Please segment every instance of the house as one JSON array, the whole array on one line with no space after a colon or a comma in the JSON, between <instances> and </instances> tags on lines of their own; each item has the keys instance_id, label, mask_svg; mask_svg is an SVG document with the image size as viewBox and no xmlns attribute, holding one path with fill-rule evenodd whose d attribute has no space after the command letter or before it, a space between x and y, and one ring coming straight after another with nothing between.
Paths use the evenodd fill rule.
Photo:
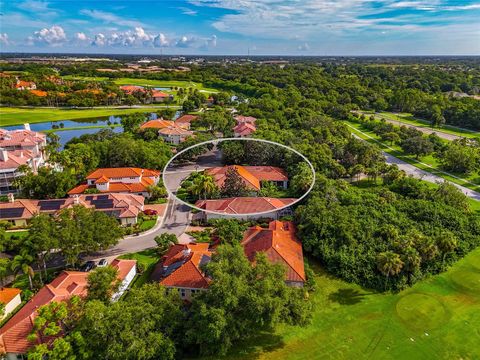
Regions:
<instances>
[{"instance_id":1,"label":"house","mask_svg":"<svg viewBox=\"0 0 480 360\"><path fill-rule=\"evenodd\" d=\"M192 121L194 121L198 119L198 116L194 115L186 114L175 120L175 123L179 126L188 130L189 129L190 129Z\"/></svg>"},{"instance_id":2,"label":"house","mask_svg":"<svg viewBox=\"0 0 480 360\"><path fill-rule=\"evenodd\" d=\"M49 94L45 91L39 90L30 90L30 93L38 97L45 97Z\"/></svg>"},{"instance_id":3,"label":"house","mask_svg":"<svg viewBox=\"0 0 480 360\"><path fill-rule=\"evenodd\" d=\"M136 268L137 260L115 259L110 265L118 270L118 279L120 283L119 287L116 293L112 295L112 300L116 301L121 297L130 285L135 277L137 273Z\"/></svg>"},{"instance_id":4,"label":"house","mask_svg":"<svg viewBox=\"0 0 480 360\"><path fill-rule=\"evenodd\" d=\"M233 128L234 136L235 137L239 138L248 137L256 131L256 127L254 124L248 123L240 123Z\"/></svg>"},{"instance_id":5,"label":"house","mask_svg":"<svg viewBox=\"0 0 480 360\"><path fill-rule=\"evenodd\" d=\"M188 130L186 130L179 126L175 124L172 126L162 128L158 130L159 136L163 138L165 142L172 143L170 144L176 145L180 144L180 143L185 141L188 137L193 136L193 132Z\"/></svg>"},{"instance_id":6,"label":"house","mask_svg":"<svg viewBox=\"0 0 480 360\"><path fill-rule=\"evenodd\" d=\"M119 221L121 225L130 225L135 224L139 213L143 211L144 203L144 197L138 195L126 194L112 194L92 195L83 194L64 199L35 200L29 199L20 199L16 200L11 194L9 197L9 202L4 203L0 203L0 220L9 222L16 227L25 227L31 218L40 213L55 215L61 210L72 207L76 205L81 205L107 214L114 217Z\"/></svg>"},{"instance_id":7,"label":"house","mask_svg":"<svg viewBox=\"0 0 480 360\"><path fill-rule=\"evenodd\" d=\"M281 264L286 268L286 276L285 280L288 285L298 287L302 287L306 280L302 248L302 243L295 237L295 229L293 223L289 221L272 221L266 229L259 226L249 228L245 233L241 243L245 251L245 254L251 262L255 262L255 257L258 252L264 252L270 262Z\"/></svg>"},{"instance_id":8,"label":"house","mask_svg":"<svg viewBox=\"0 0 480 360\"><path fill-rule=\"evenodd\" d=\"M122 85L124 86L120 86L120 89L128 95L132 95L132 94L137 92L144 93L146 92L144 88L145 87L140 86L130 85Z\"/></svg>"},{"instance_id":9,"label":"house","mask_svg":"<svg viewBox=\"0 0 480 360\"><path fill-rule=\"evenodd\" d=\"M152 100L155 102L163 102L169 100L173 100L173 95L157 90L153 89L155 90L152 90Z\"/></svg>"},{"instance_id":10,"label":"house","mask_svg":"<svg viewBox=\"0 0 480 360\"><path fill-rule=\"evenodd\" d=\"M238 115L234 117L234 118L237 123L237 125L233 128L234 136L235 137L247 137L249 136L256 131L256 126L255 124L257 119L253 117L249 116Z\"/></svg>"},{"instance_id":11,"label":"house","mask_svg":"<svg viewBox=\"0 0 480 360\"><path fill-rule=\"evenodd\" d=\"M229 165L227 166L210 168L204 171L208 174L213 177L216 184L220 189L223 185L227 176L227 172L232 169L236 171L248 189L256 192L260 190L262 186L262 182L271 182L285 190L288 186L288 177L285 171L279 167L269 166L251 166Z\"/></svg>"},{"instance_id":12,"label":"house","mask_svg":"<svg viewBox=\"0 0 480 360\"><path fill-rule=\"evenodd\" d=\"M139 195L146 197L150 196L148 189L151 186L155 186L158 184L160 177L160 171L154 170L130 167L124 168L101 168L94 171L86 177L87 183L79 185L68 192L68 195L72 196L84 193L88 190L95 189L101 193L127 193Z\"/></svg>"},{"instance_id":13,"label":"house","mask_svg":"<svg viewBox=\"0 0 480 360\"><path fill-rule=\"evenodd\" d=\"M36 89L36 85L34 82L19 80L18 78L15 87L18 90L34 90Z\"/></svg>"},{"instance_id":14,"label":"house","mask_svg":"<svg viewBox=\"0 0 480 360\"><path fill-rule=\"evenodd\" d=\"M0 129L0 194L16 193L19 191L13 185L16 178L23 175L17 169L22 165L27 165L35 172L39 167L44 165L46 161L44 150L47 144L46 135L42 133L31 131L29 124L25 124L24 129L10 130Z\"/></svg>"},{"instance_id":15,"label":"house","mask_svg":"<svg viewBox=\"0 0 480 360\"><path fill-rule=\"evenodd\" d=\"M236 197L210 200L199 200L194 204L197 207L206 211L196 214L200 218L207 221L211 219L223 218L227 217L242 220L249 220L262 218L277 219L282 216L292 213L288 207L292 203L297 199L291 198L280 198L258 197Z\"/></svg>"},{"instance_id":16,"label":"house","mask_svg":"<svg viewBox=\"0 0 480 360\"><path fill-rule=\"evenodd\" d=\"M0 288L0 301L4 306L4 313L0 320L6 317L16 309L21 303L21 298L20 296L21 290L16 288Z\"/></svg>"},{"instance_id":17,"label":"house","mask_svg":"<svg viewBox=\"0 0 480 360\"><path fill-rule=\"evenodd\" d=\"M39 308L52 302L57 302L66 301L74 295L84 297L87 295L87 284L88 272L70 271L62 271L51 283L41 288L37 294L29 301L0 329L0 353L6 354L6 360L21 359L23 354L27 353L30 348L38 343L29 341L28 338L33 329L34 321ZM120 290L111 298L114 300L118 299L128 286L135 275L133 270L136 266L136 260L123 260L115 259L111 265L118 270L118 278L121 282Z\"/></svg>"},{"instance_id":18,"label":"house","mask_svg":"<svg viewBox=\"0 0 480 360\"><path fill-rule=\"evenodd\" d=\"M191 243L189 244L173 244L157 265L152 275L152 280L157 281L168 289L178 289L182 299L186 300L190 300L194 294L207 289L211 279L203 272L202 266L210 261L212 254L208 243Z\"/></svg>"}]
</instances>

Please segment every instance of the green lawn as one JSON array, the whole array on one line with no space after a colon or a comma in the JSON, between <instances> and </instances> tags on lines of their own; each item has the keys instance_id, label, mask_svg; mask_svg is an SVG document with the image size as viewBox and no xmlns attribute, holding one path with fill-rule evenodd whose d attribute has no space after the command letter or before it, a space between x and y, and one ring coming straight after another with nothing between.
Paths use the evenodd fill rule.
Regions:
<instances>
[{"instance_id":1,"label":"green lawn","mask_svg":"<svg viewBox=\"0 0 480 360\"><path fill-rule=\"evenodd\" d=\"M84 109L70 109L48 108L22 108L0 107L0 126L16 125L26 123L37 123L55 121L71 120L80 119L106 117L113 115L123 115L138 112L148 113L157 111L165 106L158 107L150 106L149 107L135 108L118 108ZM170 106L170 108L178 108L178 106Z\"/></svg>"},{"instance_id":2,"label":"green lawn","mask_svg":"<svg viewBox=\"0 0 480 360\"><path fill-rule=\"evenodd\" d=\"M156 223L157 219L157 217L156 216L151 219L144 220L141 224L140 223L139 229L141 232L146 231L154 227Z\"/></svg>"},{"instance_id":3,"label":"green lawn","mask_svg":"<svg viewBox=\"0 0 480 360\"><path fill-rule=\"evenodd\" d=\"M197 82L177 80L156 80L137 78L126 78L110 79L106 77L89 77L69 76L65 76L64 79L71 80L103 81L112 81L118 85L136 85L141 86L164 87L172 87L191 88L195 88L207 92L213 93L218 92L218 90L211 88L204 87L203 84Z\"/></svg>"},{"instance_id":4,"label":"green lawn","mask_svg":"<svg viewBox=\"0 0 480 360\"><path fill-rule=\"evenodd\" d=\"M257 359L261 360L298 359L390 359L420 360L429 359L480 359L480 247L446 272L418 283L411 288L396 294L380 294L337 279L324 272L318 265L313 267L316 273L317 289L310 297L314 304L313 322L305 328L287 326L279 326L274 334L265 334L234 349L227 359Z\"/></svg>"},{"instance_id":5,"label":"green lawn","mask_svg":"<svg viewBox=\"0 0 480 360\"><path fill-rule=\"evenodd\" d=\"M160 257L156 251L156 249L145 250L137 253L126 254L119 257L121 259L132 259L137 260L137 262L143 265L145 270L142 274L137 275L132 286L134 288L139 287L149 281L149 279L154 269L156 264L160 259Z\"/></svg>"},{"instance_id":6,"label":"green lawn","mask_svg":"<svg viewBox=\"0 0 480 360\"><path fill-rule=\"evenodd\" d=\"M383 143L378 135L371 131L363 127L360 123L348 121L344 121L354 133L363 139L369 142L377 145L384 151L423 170L439 176L445 179L474 190L479 191L480 179L479 174L463 175L465 174L451 174L457 176L454 177L445 172L442 171L436 158L431 155L423 157L418 161L416 160L414 156L405 154L401 148L397 145L392 145Z\"/></svg>"},{"instance_id":7,"label":"green lawn","mask_svg":"<svg viewBox=\"0 0 480 360\"><path fill-rule=\"evenodd\" d=\"M27 236L28 234L28 230L22 230L20 231L9 231L5 232L6 241L7 240L8 240L13 236L15 236L19 238L23 238Z\"/></svg>"},{"instance_id":8,"label":"green lawn","mask_svg":"<svg viewBox=\"0 0 480 360\"><path fill-rule=\"evenodd\" d=\"M377 119L383 118L391 120L400 122L401 123L413 125L431 129L430 122L426 120L420 119L415 117L409 113L395 113L383 111L376 115ZM446 133L459 136L470 138L476 138L480 137L480 132L476 132L472 130L460 128L453 126L449 125L445 125L439 128L435 128L432 130L437 130ZM372 112L364 112L366 115L374 113Z\"/></svg>"}]
</instances>

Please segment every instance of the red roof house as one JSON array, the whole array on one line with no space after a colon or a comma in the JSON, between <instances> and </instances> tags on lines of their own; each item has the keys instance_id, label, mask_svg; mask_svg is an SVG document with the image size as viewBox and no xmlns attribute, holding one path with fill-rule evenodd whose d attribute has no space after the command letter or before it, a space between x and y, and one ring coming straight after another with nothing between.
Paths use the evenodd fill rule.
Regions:
<instances>
[{"instance_id":1,"label":"red roof house","mask_svg":"<svg viewBox=\"0 0 480 360\"><path fill-rule=\"evenodd\" d=\"M249 228L245 233L241 244L244 247L245 253L249 260L253 262L258 252L264 252L268 259L273 263L278 263L284 265L286 269L286 281L289 285L296 286L302 286L306 279L304 268L302 245L295 235L295 229L293 223L288 221L283 222L279 221L271 221L267 229L257 226Z\"/></svg>"}]
</instances>

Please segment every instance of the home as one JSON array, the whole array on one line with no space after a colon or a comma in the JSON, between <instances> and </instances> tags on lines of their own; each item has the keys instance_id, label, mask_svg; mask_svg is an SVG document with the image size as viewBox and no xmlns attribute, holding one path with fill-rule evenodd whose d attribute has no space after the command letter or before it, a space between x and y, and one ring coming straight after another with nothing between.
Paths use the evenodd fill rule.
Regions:
<instances>
[{"instance_id":1,"label":"home","mask_svg":"<svg viewBox=\"0 0 480 360\"><path fill-rule=\"evenodd\" d=\"M39 90L30 90L30 93L38 97L45 97L49 94L45 91Z\"/></svg>"},{"instance_id":2,"label":"home","mask_svg":"<svg viewBox=\"0 0 480 360\"><path fill-rule=\"evenodd\" d=\"M175 123L179 126L188 130L189 129L190 129L192 121L194 121L198 119L198 116L195 115L185 114L175 120Z\"/></svg>"},{"instance_id":3,"label":"home","mask_svg":"<svg viewBox=\"0 0 480 360\"><path fill-rule=\"evenodd\" d=\"M179 143L183 142L189 137L193 136L193 132L188 130L186 130L181 127L177 125L172 125L174 126L165 127L158 130L158 132L159 136L163 138L165 142L172 143L170 144L176 145L181 144Z\"/></svg>"},{"instance_id":4,"label":"home","mask_svg":"<svg viewBox=\"0 0 480 360\"><path fill-rule=\"evenodd\" d=\"M126 194L113 194L91 195L84 194L64 199L35 200L31 199L14 199L13 195L9 195L9 201L5 203L0 203L0 220L9 222L16 227L24 227L28 225L29 220L37 214L42 213L50 214L54 215L63 209L70 208L77 205L81 205L107 214L114 217L119 221L121 225L131 225L137 223L138 214L143 211L144 203L144 197L138 195Z\"/></svg>"},{"instance_id":5,"label":"home","mask_svg":"<svg viewBox=\"0 0 480 360\"><path fill-rule=\"evenodd\" d=\"M86 177L87 182L77 186L68 192L68 195L72 196L85 193L85 191L94 189L100 193L127 193L139 195L150 198L149 187L158 185L160 177L160 171L154 170L130 167L125 168L101 168L94 171Z\"/></svg>"},{"instance_id":6,"label":"home","mask_svg":"<svg viewBox=\"0 0 480 360\"><path fill-rule=\"evenodd\" d=\"M5 318L17 308L21 303L21 299L20 295L22 290L15 288L0 288L0 303L4 304L4 309L3 316L0 316L0 320Z\"/></svg>"},{"instance_id":7,"label":"home","mask_svg":"<svg viewBox=\"0 0 480 360\"><path fill-rule=\"evenodd\" d=\"M36 85L34 82L19 80L18 78L15 87L18 90L34 90L36 89Z\"/></svg>"},{"instance_id":8,"label":"home","mask_svg":"<svg viewBox=\"0 0 480 360\"><path fill-rule=\"evenodd\" d=\"M255 124L257 119L253 117L249 116L238 115L234 117L234 118L237 123L237 125L233 128L234 136L235 137L247 137L249 136L256 131L256 126Z\"/></svg>"},{"instance_id":9,"label":"home","mask_svg":"<svg viewBox=\"0 0 480 360\"><path fill-rule=\"evenodd\" d=\"M141 93L145 93L146 92L144 88L145 87L140 86L130 85L122 85L124 86L120 86L120 90L121 90L127 94L127 95L131 95L137 92Z\"/></svg>"},{"instance_id":10,"label":"home","mask_svg":"<svg viewBox=\"0 0 480 360\"><path fill-rule=\"evenodd\" d=\"M268 229L257 226L249 228L245 233L241 243L244 248L246 256L251 262L255 262L255 257L258 252L264 252L270 262L282 264L286 268L285 280L288 286L303 287L306 277L305 273L302 246L301 242L295 236L295 229L293 223L289 221L278 221L276 220L269 223Z\"/></svg>"},{"instance_id":11,"label":"home","mask_svg":"<svg viewBox=\"0 0 480 360\"><path fill-rule=\"evenodd\" d=\"M263 218L273 219L292 214L288 206L292 204L297 199L291 198L250 197L235 197L230 198L207 200L198 200L194 205L204 211L195 215L196 218L207 221L211 219L226 218L232 218L240 220L251 220Z\"/></svg>"},{"instance_id":12,"label":"home","mask_svg":"<svg viewBox=\"0 0 480 360\"><path fill-rule=\"evenodd\" d=\"M152 100L155 102L163 102L169 100L173 100L173 95L168 94L164 92L157 90L153 89L155 90L152 90Z\"/></svg>"},{"instance_id":13,"label":"home","mask_svg":"<svg viewBox=\"0 0 480 360\"><path fill-rule=\"evenodd\" d=\"M209 278L203 271L202 266L210 261L212 254L208 243L192 243L188 244L173 244L157 265L152 274L152 280L157 281L168 289L178 289L180 296L183 300L190 300L194 294L207 289L210 282Z\"/></svg>"},{"instance_id":14,"label":"home","mask_svg":"<svg viewBox=\"0 0 480 360\"><path fill-rule=\"evenodd\" d=\"M42 339L35 341L30 341L28 338L33 329L34 322L39 308L52 302L57 302L66 301L74 295L84 297L87 295L87 284L88 272L70 271L62 271L51 283L40 289L38 293L19 310L0 330L0 353L6 354L6 360L21 359L23 354L27 353L29 349L39 343ZM135 276L136 270L136 260L123 260L115 259L111 265L118 270L118 279L121 283L119 290L112 298L114 300L118 299L130 284Z\"/></svg>"},{"instance_id":15,"label":"home","mask_svg":"<svg viewBox=\"0 0 480 360\"><path fill-rule=\"evenodd\" d=\"M46 135L42 133L31 131L29 124L25 124L24 129L10 130L0 129L0 194L16 193L19 191L13 185L16 178L23 175L17 169L22 165L27 165L35 172L39 167L44 165L46 161L44 150L47 144Z\"/></svg>"},{"instance_id":16,"label":"home","mask_svg":"<svg viewBox=\"0 0 480 360\"><path fill-rule=\"evenodd\" d=\"M288 177L285 171L279 167L269 166L251 166L229 165L227 166L210 168L205 170L206 174L212 176L217 186L221 188L225 182L229 170L234 170L243 181L247 188L253 192L258 192L262 186L262 182L271 182L284 189L287 189L288 185Z\"/></svg>"}]
</instances>

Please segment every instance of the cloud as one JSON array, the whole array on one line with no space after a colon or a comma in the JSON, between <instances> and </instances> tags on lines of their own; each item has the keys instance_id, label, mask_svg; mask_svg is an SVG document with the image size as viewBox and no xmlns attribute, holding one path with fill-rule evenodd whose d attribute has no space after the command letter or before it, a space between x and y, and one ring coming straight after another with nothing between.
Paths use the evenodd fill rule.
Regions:
<instances>
[{"instance_id":1,"label":"cloud","mask_svg":"<svg viewBox=\"0 0 480 360\"><path fill-rule=\"evenodd\" d=\"M106 43L106 38L104 34L100 33L94 36L94 39L91 44L93 46L100 46L100 47L105 45Z\"/></svg>"},{"instance_id":2,"label":"cloud","mask_svg":"<svg viewBox=\"0 0 480 360\"><path fill-rule=\"evenodd\" d=\"M169 42L166 37L163 33L159 33L158 35L154 37L153 44L154 47L167 47L169 46Z\"/></svg>"},{"instance_id":3,"label":"cloud","mask_svg":"<svg viewBox=\"0 0 480 360\"><path fill-rule=\"evenodd\" d=\"M0 33L0 44L7 45L9 45L10 44L8 34L6 33Z\"/></svg>"},{"instance_id":4,"label":"cloud","mask_svg":"<svg viewBox=\"0 0 480 360\"><path fill-rule=\"evenodd\" d=\"M41 45L54 46L59 46L63 44L67 41L67 37L65 32L62 26L54 25L49 28L44 28L38 31L35 31L33 35L28 38L28 43L43 46Z\"/></svg>"},{"instance_id":5,"label":"cloud","mask_svg":"<svg viewBox=\"0 0 480 360\"><path fill-rule=\"evenodd\" d=\"M105 23L111 23L117 25L129 27L142 27L146 25L136 20L129 20L115 14L98 10L94 10L82 9L79 14L89 17L93 19L102 21Z\"/></svg>"},{"instance_id":6,"label":"cloud","mask_svg":"<svg viewBox=\"0 0 480 360\"><path fill-rule=\"evenodd\" d=\"M79 41L87 41L88 39L88 38L86 34L82 32L79 32L75 34L75 39Z\"/></svg>"},{"instance_id":7,"label":"cloud","mask_svg":"<svg viewBox=\"0 0 480 360\"><path fill-rule=\"evenodd\" d=\"M297 47L298 50L301 51L309 51L310 49L310 45L309 47L308 42L307 44L306 42L302 44Z\"/></svg>"},{"instance_id":8,"label":"cloud","mask_svg":"<svg viewBox=\"0 0 480 360\"><path fill-rule=\"evenodd\" d=\"M192 46L196 41L197 40L193 37L182 36L182 37L178 39L175 43L175 46L181 48L187 48Z\"/></svg>"},{"instance_id":9,"label":"cloud","mask_svg":"<svg viewBox=\"0 0 480 360\"><path fill-rule=\"evenodd\" d=\"M192 9L185 7L180 7L177 9L181 10L182 14L192 16L196 16L198 12Z\"/></svg>"},{"instance_id":10,"label":"cloud","mask_svg":"<svg viewBox=\"0 0 480 360\"><path fill-rule=\"evenodd\" d=\"M216 35L212 35L211 37L205 40L205 45L203 45L207 48L215 48L217 45L217 37Z\"/></svg>"}]
</instances>

